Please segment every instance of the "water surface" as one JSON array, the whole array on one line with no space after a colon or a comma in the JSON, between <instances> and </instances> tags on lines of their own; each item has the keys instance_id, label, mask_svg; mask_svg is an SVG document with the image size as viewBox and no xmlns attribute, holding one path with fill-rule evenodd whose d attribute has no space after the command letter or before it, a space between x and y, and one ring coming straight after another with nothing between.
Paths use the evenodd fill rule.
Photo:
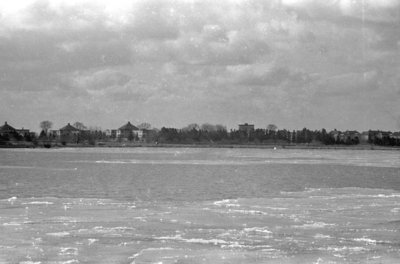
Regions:
<instances>
[{"instance_id":1,"label":"water surface","mask_svg":"<svg viewBox=\"0 0 400 264\"><path fill-rule=\"evenodd\" d=\"M400 255L400 151L344 150L310 150L139 148L94 148L96 149L0 150L0 263L398 263Z\"/></svg>"}]
</instances>

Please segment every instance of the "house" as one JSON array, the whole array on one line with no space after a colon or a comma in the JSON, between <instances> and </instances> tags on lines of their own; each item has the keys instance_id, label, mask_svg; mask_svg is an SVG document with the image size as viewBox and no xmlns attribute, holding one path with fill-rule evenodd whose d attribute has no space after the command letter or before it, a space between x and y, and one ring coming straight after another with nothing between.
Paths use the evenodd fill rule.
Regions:
<instances>
[{"instance_id":1,"label":"house","mask_svg":"<svg viewBox=\"0 0 400 264\"><path fill-rule=\"evenodd\" d=\"M370 130L369 133L369 138L373 143L376 140L381 140L385 139L390 138L391 134L391 132L387 132L378 130Z\"/></svg>"},{"instance_id":2,"label":"house","mask_svg":"<svg viewBox=\"0 0 400 264\"><path fill-rule=\"evenodd\" d=\"M16 129L8 124L6 121L3 126L0 127L0 135L3 136L8 136L6 137L15 136L17 134L18 134Z\"/></svg>"},{"instance_id":3,"label":"house","mask_svg":"<svg viewBox=\"0 0 400 264\"><path fill-rule=\"evenodd\" d=\"M58 137L61 141L62 142L71 142L78 143L79 141L79 137L83 131L73 126L69 123L67 125L61 128L55 133L53 135Z\"/></svg>"},{"instance_id":4,"label":"house","mask_svg":"<svg viewBox=\"0 0 400 264\"><path fill-rule=\"evenodd\" d=\"M337 142L343 138L341 135L343 134L339 131L335 129L333 131L329 132L330 136L336 141L334 142Z\"/></svg>"},{"instance_id":5,"label":"house","mask_svg":"<svg viewBox=\"0 0 400 264\"><path fill-rule=\"evenodd\" d=\"M29 135L30 136L31 134L29 130L30 129L26 129L22 128L23 129L16 129L16 131L19 135L24 137Z\"/></svg>"},{"instance_id":6,"label":"house","mask_svg":"<svg viewBox=\"0 0 400 264\"><path fill-rule=\"evenodd\" d=\"M243 123L245 124L241 124L237 125L239 126L239 131L245 132L247 132L245 133L249 135L252 132L254 131L254 126L253 124Z\"/></svg>"},{"instance_id":7,"label":"house","mask_svg":"<svg viewBox=\"0 0 400 264\"><path fill-rule=\"evenodd\" d=\"M393 134L392 132L391 138L393 143L397 145L400 145L400 132L394 132Z\"/></svg>"},{"instance_id":8,"label":"house","mask_svg":"<svg viewBox=\"0 0 400 264\"><path fill-rule=\"evenodd\" d=\"M116 132L116 137L120 139L131 140L137 137L137 138L141 139L143 135L143 131L138 128L130 123L129 121L128 123L119 128Z\"/></svg>"},{"instance_id":9,"label":"house","mask_svg":"<svg viewBox=\"0 0 400 264\"><path fill-rule=\"evenodd\" d=\"M51 130L48 132L48 136L51 138L56 138L60 136L60 130Z\"/></svg>"},{"instance_id":10,"label":"house","mask_svg":"<svg viewBox=\"0 0 400 264\"><path fill-rule=\"evenodd\" d=\"M360 141L361 134L357 131L346 131L344 134L344 136L345 140L343 141L348 142L359 143Z\"/></svg>"},{"instance_id":11,"label":"house","mask_svg":"<svg viewBox=\"0 0 400 264\"><path fill-rule=\"evenodd\" d=\"M397 140L400 140L400 132L396 132L392 133L391 137Z\"/></svg>"},{"instance_id":12,"label":"house","mask_svg":"<svg viewBox=\"0 0 400 264\"><path fill-rule=\"evenodd\" d=\"M78 129L74 127L68 123L67 125L63 127L59 130L59 134L61 137L64 136L76 136L80 134L81 130Z\"/></svg>"},{"instance_id":13,"label":"house","mask_svg":"<svg viewBox=\"0 0 400 264\"><path fill-rule=\"evenodd\" d=\"M110 137L114 139L118 138L117 137L117 131L119 130L115 129L113 129L112 128Z\"/></svg>"},{"instance_id":14,"label":"house","mask_svg":"<svg viewBox=\"0 0 400 264\"><path fill-rule=\"evenodd\" d=\"M379 138L383 139L387 139L392 137L392 132L388 131L381 131L378 135Z\"/></svg>"},{"instance_id":15,"label":"house","mask_svg":"<svg viewBox=\"0 0 400 264\"><path fill-rule=\"evenodd\" d=\"M7 137L11 137L15 138L22 137L34 136L34 133L30 132L29 129L23 129L25 128L20 129L16 129L8 124L6 121L3 126L0 127L0 136Z\"/></svg>"}]
</instances>

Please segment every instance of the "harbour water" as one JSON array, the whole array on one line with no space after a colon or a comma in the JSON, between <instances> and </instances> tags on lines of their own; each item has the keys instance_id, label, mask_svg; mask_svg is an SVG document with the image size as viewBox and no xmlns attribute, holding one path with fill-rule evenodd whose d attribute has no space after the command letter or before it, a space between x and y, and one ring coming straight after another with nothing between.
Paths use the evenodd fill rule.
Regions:
<instances>
[{"instance_id":1,"label":"harbour water","mask_svg":"<svg viewBox=\"0 0 400 264\"><path fill-rule=\"evenodd\" d=\"M400 263L400 151L362 150L213 149L179 148L106 148L66 149L0 149L0 263L42 264L47 263L236 263Z\"/></svg>"}]
</instances>

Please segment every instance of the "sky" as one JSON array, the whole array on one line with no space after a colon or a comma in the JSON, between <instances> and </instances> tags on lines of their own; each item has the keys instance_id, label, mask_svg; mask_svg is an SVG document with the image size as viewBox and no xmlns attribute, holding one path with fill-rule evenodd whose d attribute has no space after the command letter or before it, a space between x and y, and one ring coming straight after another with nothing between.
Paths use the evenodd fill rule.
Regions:
<instances>
[{"instance_id":1,"label":"sky","mask_svg":"<svg viewBox=\"0 0 400 264\"><path fill-rule=\"evenodd\" d=\"M234 129L240 123L252 123L258 128L264 128L269 124L288 129L320 129L361 130L375 129L400 131L400 1L396 0L196 0L92 0L15 0L0 2L0 123L5 121L17 128L25 127L38 132L40 121L47 120L53 121L53 129L78 121L90 126L106 129L118 128L129 121L134 124L146 122L157 128L166 127L180 128L192 123L221 124Z\"/></svg>"}]
</instances>

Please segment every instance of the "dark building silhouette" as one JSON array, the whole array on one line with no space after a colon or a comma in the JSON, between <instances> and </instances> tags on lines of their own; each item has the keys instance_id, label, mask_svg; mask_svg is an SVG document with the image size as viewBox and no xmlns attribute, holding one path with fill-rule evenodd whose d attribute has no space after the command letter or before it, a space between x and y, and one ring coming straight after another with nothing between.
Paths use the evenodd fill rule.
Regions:
<instances>
[{"instance_id":1,"label":"dark building silhouette","mask_svg":"<svg viewBox=\"0 0 400 264\"><path fill-rule=\"evenodd\" d=\"M242 124L239 124L239 131L242 131L247 133L245 134L249 134L254 131L254 124L251 124L246 123Z\"/></svg>"}]
</instances>

